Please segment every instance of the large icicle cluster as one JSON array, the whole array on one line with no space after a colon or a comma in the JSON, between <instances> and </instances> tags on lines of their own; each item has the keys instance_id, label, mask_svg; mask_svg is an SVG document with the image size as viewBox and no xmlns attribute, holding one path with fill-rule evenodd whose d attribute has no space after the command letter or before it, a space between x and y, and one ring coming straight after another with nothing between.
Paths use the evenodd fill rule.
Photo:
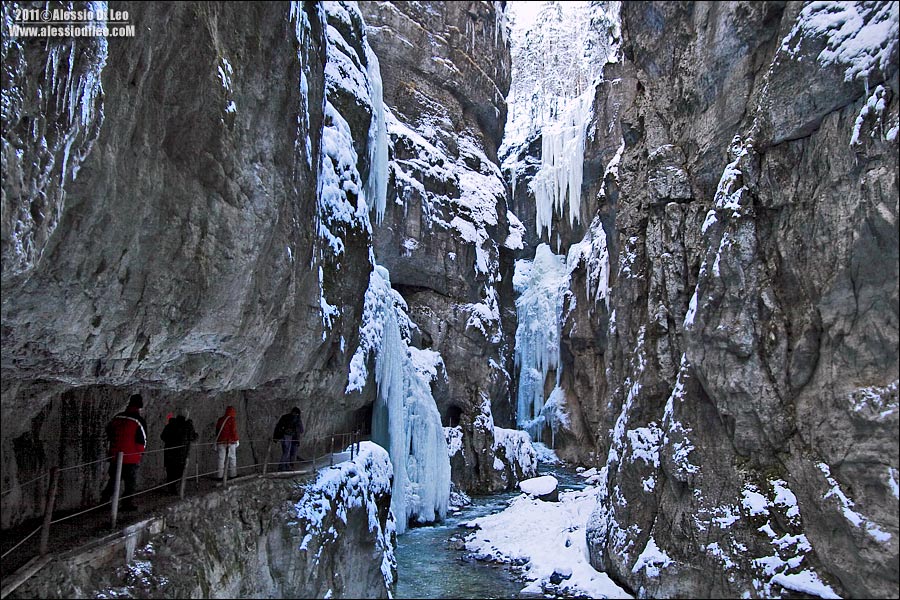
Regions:
<instances>
[{"instance_id":1,"label":"large icicle cluster","mask_svg":"<svg viewBox=\"0 0 900 600\"><path fill-rule=\"evenodd\" d=\"M591 115L593 91L589 91L573 101L569 109L558 122L544 127L542 131L542 153L540 169L531 182L530 187L535 196L536 210L536 230L539 236L546 227L549 240L554 210L562 214L567 203L570 226L580 218L581 189L583 172L585 131Z\"/></svg>"},{"instance_id":2,"label":"large icicle cluster","mask_svg":"<svg viewBox=\"0 0 900 600\"><path fill-rule=\"evenodd\" d=\"M372 435L375 442L388 449L394 469L392 509L397 520L397 532L403 534L409 519L425 522L441 519L446 515L450 491L450 467L448 450L438 410L430 388L430 373L437 373L436 365L441 359L437 353L408 347L410 324L404 300L390 285L389 272L383 267L377 266L372 273L366 294L360 345L352 359L348 392L363 389L367 376L366 363L371 352L375 357L375 372L378 394L373 415Z\"/></svg>"},{"instance_id":3,"label":"large icicle cluster","mask_svg":"<svg viewBox=\"0 0 900 600\"><path fill-rule=\"evenodd\" d=\"M560 327L564 296L569 284L569 275L564 258L553 254L547 244L540 244L536 250L534 261L517 260L514 278L514 287L520 295L516 301L518 322L515 340L515 363L519 371L519 383L517 401L517 426L529 432L534 440L539 440L546 418L543 412L545 401L545 382L550 371L556 371L556 384L559 384Z\"/></svg>"},{"instance_id":4,"label":"large icicle cluster","mask_svg":"<svg viewBox=\"0 0 900 600\"><path fill-rule=\"evenodd\" d=\"M369 249L373 267L365 299L359 346L351 360L347 394L363 389L369 375L367 361L374 355L378 394L373 415L373 440L388 450L394 470L392 509L397 521L397 531L402 533L411 518L424 523L445 517L450 491L449 458L437 407L429 385L441 361L440 354L408 347L410 323L402 296L391 288L388 270L374 264L374 253ZM373 234L368 211L374 208L377 221L384 217L388 175L388 112L383 104L379 61L366 40L364 22L354 2L323 2L322 6L327 18L326 98L317 229L322 250L320 258L336 263L345 249L344 236L353 230ZM354 148L351 127L336 106L369 109L371 117L367 139L368 176L363 183L358 151ZM324 299L324 283L321 307L326 327L339 310ZM339 32L360 29L361 41L356 47ZM319 267L320 283L324 273Z\"/></svg>"}]
</instances>

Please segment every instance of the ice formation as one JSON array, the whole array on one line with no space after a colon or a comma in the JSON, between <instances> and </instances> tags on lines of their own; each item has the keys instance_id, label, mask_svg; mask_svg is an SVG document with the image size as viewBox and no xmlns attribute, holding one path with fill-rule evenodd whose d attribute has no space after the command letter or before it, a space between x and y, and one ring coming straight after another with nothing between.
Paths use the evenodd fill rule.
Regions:
<instances>
[{"instance_id":1,"label":"ice formation","mask_svg":"<svg viewBox=\"0 0 900 600\"><path fill-rule=\"evenodd\" d=\"M370 126L368 139L369 151L369 172L364 190L364 196L370 208L374 208L376 217L376 223L381 223L385 214L388 177L388 146L387 125L383 102L382 82L379 63L377 58L371 47L366 44L367 75L370 88L369 92L372 109L372 120Z\"/></svg>"},{"instance_id":2,"label":"ice formation","mask_svg":"<svg viewBox=\"0 0 900 600\"><path fill-rule=\"evenodd\" d=\"M589 90L574 100L558 122L546 125L542 130L542 144L541 167L529 185L535 197L536 209L536 232L540 237L545 228L550 239L554 211L562 214L567 203L570 226L580 219L581 188L583 173L585 130L592 114L593 91Z\"/></svg>"},{"instance_id":3,"label":"ice formation","mask_svg":"<svg viewBox=\"0 0 900 600\"><path fill-rule=\"evenodd\" d=\"M378 392L373 414L372 439L388 450L394 470L393 492L391 507L397 521L397 532L403 533L409 520L414 519L420 522L439 520L446 516L450 491L450 473L449 454L438 410L430 389L430 371L438 372L435 364L433 369L424 363L439 361L439 354L409 347L407 339L410 326L403 299L390 285L389 272L377 265L370 277L369 288L366 293L360 345L352 359L348 392L363 388L367 375L366 362L370 353L375 355L375 376Z\"/></svg>"},{"instance_id":4,"label":"ice formation","mask_svg":"<svg viewBox=\"0 0 900 600\"><path fill-rule=\"evenodd\" d=\"M515 363L519 371L519 383L517 401L517 426L529 432L533 440L540 440L546 418L543 412L545 402L544 387L548 374L556 370L556 384L559 385L560 326L564 295L568 288L569 278L564 259L552 253L547 244L540 244L536 250L534 261L517 260L514 278L514 287L520 295L516 302L518 321L515 343Z\"/></svg>"},{"instance_id":5,"label":"ice formation","mask_svg":"<svg viewBox=\"0 0 900 600\"><path fill-rule=\"evenodd\" d=\"M378 393L373 415L373 441L388 450L393 468L392 510L397 522L397 531L402 533L411 518L426 523L446 516L450 487L450 468L446 441L430 385L441 359L439 354L408 347L410 324L403 299L391 286L388 271L375 264L365 296L359 346L351 360L346 391L350 393L363 389L369 374L367 363L373 355ZM341 255L345 252L344 235L352 230L372 232L369 210L374 207L377 221L383 219L388 177L388 113L383 104L379 60L363 39L364 61L334 25L327 25L327 42L325 122L322 139L317 218L320 263L327 261L340 267ZM368 133L368 175L363 182L359 160L362 151L354 148L351 126L330 99L350 95L360 104L370 107L372 116ZM349 27L362 20L355 3L326 2L321 5L330 22ZM324 299L328 286L319 266L320 304L325 330L339 314L339 308Z\"/></svg>"}]
</instances>

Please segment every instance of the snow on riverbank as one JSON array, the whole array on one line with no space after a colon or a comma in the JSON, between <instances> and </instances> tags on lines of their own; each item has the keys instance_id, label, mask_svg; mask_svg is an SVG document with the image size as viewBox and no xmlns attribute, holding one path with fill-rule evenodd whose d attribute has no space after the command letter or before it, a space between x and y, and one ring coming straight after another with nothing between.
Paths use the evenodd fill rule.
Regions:
<instances>
[{"instance_id":1,"label":"snow on riverbank","mask_svg":"<svg viewBox=\"0 0 900 600\"><path fill-rule=\"evenodd\" d=\"M521 495L513 499L504 511L467 522L465 526L477 530L466 539L466 550L477 555L488 555L494 561L523 565L523 575L529 584L522 590L523 594L555 593L567 596L585 595L595 598L631 598L606 575L593 569L589 564L585 533L586 522L596 504L599 487L589 487L583 490L560 493L559 502L546 502Z\"/></svg>"},{"instance_id":2,"label":"snow on riverbank","mask_svg":"<svg viewBox=\"0 0 900 600\"><path fill-rule=\"evenodd\" d=\"M537 460L540 464L551 465L558 465L563 462L559 459L554 450L548 447L543 442L533 442L532 444L536 453Z\"/></svg>"}]
</instances>

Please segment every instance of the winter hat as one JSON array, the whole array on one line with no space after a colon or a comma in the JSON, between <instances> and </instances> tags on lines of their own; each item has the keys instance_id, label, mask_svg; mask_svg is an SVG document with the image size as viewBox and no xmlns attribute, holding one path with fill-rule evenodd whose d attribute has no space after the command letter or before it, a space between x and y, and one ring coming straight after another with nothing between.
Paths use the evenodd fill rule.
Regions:
<instances>
[{"instance_id":1,"label":"winter hat","mask_svg":"<svg viewBox=\"0 0 900 600\"><path fill-rule=\"evenodd\" d=\"M297 407L293 407L291 413L294 414L300 414L300 409Z\"/></svg>"},{"instance_id":2,"label":"winter hat","mask_svg":"<svg viewBox=\"0 0 900 600\"><path fill-rule=\"evenodd\" d=\"M129 400L128 407L130 408L132 407L143 408L143 400L141 394L137 393L131 395Z\"/></svg>"}]
</instances>

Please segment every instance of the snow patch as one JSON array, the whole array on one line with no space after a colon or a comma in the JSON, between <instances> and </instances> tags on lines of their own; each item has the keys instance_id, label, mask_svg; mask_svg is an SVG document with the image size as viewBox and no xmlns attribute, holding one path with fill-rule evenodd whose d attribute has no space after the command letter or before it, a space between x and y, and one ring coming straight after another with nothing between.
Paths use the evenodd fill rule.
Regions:
<instances>
[{"instance_id":1,"label":"snow patch","mask_svg":"<svg viewBox=\"0 0 900 600\"><path fill-rule=\"evenodd\" d=\"M883 117L885 109L885 101L886 91L883 85L878 85L869 97L861 109L855 121L849 145L852 147L861 144L859 139L862 128L866 121L871 119L876 122L880 121Z\"/></svg>"},{"instance_id":2,"label":"snow patch","mask_svg":"<svg viewBox=\"0 0 900 600\"><path fill-rule=\"evenodd\" d=\"M815 1L807 4L801 11L793 28L783 41L781 49L792 57L798 56L805 38L823 37L827 46L817 56L818 62L824 66L835 64L845 66L845 82L857 79L867 80L876 68L883 73L887 72L889 63L897 48L900 29L900 5L893 1L856 3L836 1Z\"/></svg>"},{"instance_id":3,"label":"snow patch","mask_svg":"<svg viewBox=\"0 0 900 600\"><path fill-rule=\"evenodd\" d=\"M552 465L562 464L562 462L556 454L554 450L548 447L541 442L533 442L533 445L536 455L537 462L541 464Z\"/></svg>"},{"instance_id":4,"label":"snow patch","mask_svg":"<svg viewBox=\"0 0 900 600\"><path fill-rule=\"evenodd\" d=\"M462 450L463 441L462 443L463 434L461 426L457 426L453 427L444 427L444 433L448 448L448 454L450 457L454 456Z\"/></svg>"},{"instance_id":5,"label":"snow patch","mask_svg":"<svg viewBox=\"0 0 900 600\"><path fill-rule=\"evenodd\" d=\"M821 598L830 599L839 599L842 597L837 595L831 587L821 581L816 573L808 570L804 570L800 572L791 574L781 573L775 575L771 581L787 589Z\"/></svg>"},{"instance_id":6,"label":"snow patch","mask_svg":"<svg viewBox=\"0 0 900 600\"><path fill-rule=\"evenodd\" d=\"M832 476L830 468L827 464L821 462L816 465L824 475L831 488L823 497L824 500L832 497L836 498L840 505L843 516L852 524L857 527L861 527L874 539L879 542L886 544L891 540L892 534L883 530L876 524L853 509L854 503L843 491L838 483Z\"/></svg>"},{"instance_id":7,"label":"snow patch","mask_svg":"<svg viewBox=\"0 0 900 600\"><path fill-rule=\"evenodd\" d=\"M490 556L493 561L523 565L524 577L530 584L522 591L540 593L544 590L551 590L568 597L586 596L596 598L630 598L628 594L611 581L605 573L598 572L590 566L585 530L588 519L598 502L601 487L590 487L583 490L559 493L559 502L544 502L523 494L513 499L504 511L468 522L464 526L479 529L467 537L466 550L475 554ZM565 575L571 572L571 576L558 584L549 583L554 572Z\"/></svg>"},{"instance_id":8,"label":"snow patch","mask_svg":"<svg viewBox=\"0 0 900 600\"><path fill-rule=\"evenodd\" d=\"M658 547L653 537L650 536L644 549L638 557L632 569L632 573L637 573L643 568L647 577L659 577L660 570L672 564L672 559Z\"/></svg>"}]
</instances>

